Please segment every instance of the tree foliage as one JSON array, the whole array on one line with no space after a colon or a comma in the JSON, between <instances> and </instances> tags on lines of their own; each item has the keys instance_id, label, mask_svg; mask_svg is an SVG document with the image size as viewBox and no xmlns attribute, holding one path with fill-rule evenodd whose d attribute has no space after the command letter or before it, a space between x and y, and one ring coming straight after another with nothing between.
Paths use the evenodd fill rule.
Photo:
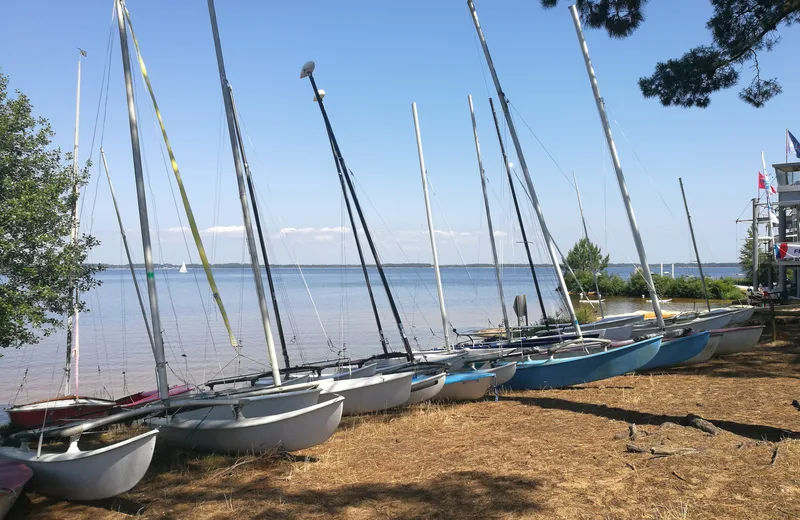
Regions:
<instances>
[{"instance_id":1,"label":"tree foliage","mask_svg":"<svg viewBox=\"0 0 800 520\"><path fill-rule=\"evenodd\" d=\"M574 271L586 271L591 274L592 270L601 271L607 268L609 261L609 255L603 257L602 252L599 247L586 238L581 238L569 251L566 258L566 264Z\"/></svg>"},{"instance_id":2,"label":"tree foliage","mask_svg":"<svg viewBox=\"0 0 800 520\"><path fill-rule=\"evenodd\" d=\"M639 86L645 98L657 97L664 106L675 105L685 107L708 107L711 94L740 84L743 70L750 68L750 83L739 92L740 99L753 106L760 107L783 91L776 78L762 78L758 58L759 53L771 51L780 40L778 29L792 25L800 19L800 0L710 0L714 12L706 24L712 36L712 44L692 48L681 57L658 63L652 75L639 79ZM633 33L644 20L644 8L649 0L576 0L583 23L590 28L604 28L612 38L624 38ZM545 9L555 7L560 0L540 0Z\"/></svg>"},{"instance_id":3,"label":"tree foliage","mask_svg":"<svg viewBox=\"0 0 800 520\"><path fill-rule=\"evenodd\" d=\"M747 232L747 236L739 252L739 264L748 284L752 284L753 272L753 232L751 226ZM767 286L769 279L769 272L772 268L772 277L773 281L778 281L778 270L776 265L771 262L771 255L764 251L762 246L759 250L759 259L758 280L760 284Z\"/></svg>"},{"instance_id":4,"label":"tree foliage","mask_svg":"<svg viewBox=\"0 0 800 520\"><path fill-rule=\"evenodd\" d=\"M17 90L15 98L8 95L8 76L0 74L0 347L19 346L38 342L44 336L51 334L60 326L71 305L71 287L86 292L98 283L93 277L100 267L85 264L89 249L99 242L91 236L83 234L70 244L71 211L75 201L72 192L75 180L69 154L62 158L61 150L50 147L54 133L46 119L33 117L29 99ZM77 183L84 185L88 177L88 166L78 173ZM85 309L85 302L78 301L79 309Z\"/></svg>"}]
</instances>

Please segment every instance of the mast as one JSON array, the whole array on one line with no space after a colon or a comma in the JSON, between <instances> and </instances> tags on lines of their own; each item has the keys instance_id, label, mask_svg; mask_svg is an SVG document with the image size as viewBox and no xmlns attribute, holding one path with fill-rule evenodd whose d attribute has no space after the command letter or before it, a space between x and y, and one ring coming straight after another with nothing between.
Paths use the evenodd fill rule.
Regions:
<instances>
[{"instance_id":1,"label":"mast","mask_svg":"<svg viewBox=\"0 0 800 520\"><path fill-rule=\"evenodd\" d=\"M308 77L323 118L335 158L338 170L345 180L351 197L366 237L388 300L409 361L413 360L414 356L395 302L386 276L375 245L367 224L342 154L332 129L323 101L323 96L318 89L313 74L315 63L311 61L304 64L301 73L301 79ZM355 227L353 231L357 235Z\"/></svg>"},{"instance_id":2,"label":"mast","mask_svg":"<svg viewBox=\"0 0 800 520\"><path fill-rule=\"evenodd\" d=\"M758 222L758 201L755 197L752 201L753 208L752 225L752 250L753 260L752 258L753 270L752 279L754 292L758 290L759 280L758 272L759 266L759 248L758 241L759 237Z\"/></svg>"},{"instance_id":3,"label":"mast","mask_svg":"<svg viewBox=\"0 0 800 520\"><path fill-rule=\"evenodd\" d=\"M236 134L236 130L231 98L226 75L215 11L214 0L207 0L209 14L219 72L221 86L227 119L227 123L235 169L248 247L266 342L268 355L275 386L281 386L281 378L271 328L259 262L247 199L241 157Z\"/></svg>"},{"instance_id":4,"label":"mast","mask_svg":"<svg viewBox=\"0 0 800 520\"><path fill-rule=\"evenodd\" d=\"M147 314L145 308L143 299L134 269L132 257L128 243L126 234L121 217L110 174L103 148L101 147L100 152L109 187L122 239L134 285L137 297L144 321L148 337L152 348L155 354L155 345Z\"/></svg>"},{"instance_id":5,"label":"mast","mask_svg":"<svg viewBox=\"0 0 800 520\"><path fill-rule=\"evenodd\" d=\"M525 228L516 193L516 191L511 173L511 167L505 149L500 128L492 98L489 98L493 119L504 164L519 225L527 257L534 283L537 296L546 330L550 330L550 326L540 289L537 275L535 269Z\"/></svg>"},{"instance_id":6,"label":"mast","mask_svg":"<svg viewBox=\"0 0 800 520\"><path fill-rule=\"evenodd\" d=\"M427 222L431 245L435 277L444 336L445 347L448 351L452 349L449 338L448 323L440 272L437 249L428 189L427 174L424 162L424 158L416 104L415 102L411 104L415 130L415 134L419 160Z\"/></svg>"},{"instance_id":7,"label":"mast","mask_svg":"<svg viewBox=\"0 0 800 520\"><path fill-rule=\"evenodd\" d=\"M228 88L230 96L236 135L246 177L248 191L253 210L253 217L255 221L258 235L261 252L263 256L269 289L273 307L275 313L275 317L281 349L286 369L290 368L290 361L281 320L280 315L280 311L267 250L264 236L261 225L255 191L250 168L247 160L244 146L232 87L228 83Z\"/></svg>"},{"instance_id":8,"label":"mast","mask_svg":"<svg viewBox=\"0 0 800 520\"><path fill-rule=\"evenodd\" d=\"M576 177L573 170L573 177L581 219L588 250L591 254L591 245L588 233L588 229L586 223L584 215L580 193ZM592 253L590 260L593 278L597 296L599 308L601 313L601 317L605 317L604 312L601 293L600 293L596 270L597 266L595 263L595 259Z\"/></svg>"},{"instance_id":9,"label":"mast","mask_svg":"<svg viewBox=\"0 0 800 520\"><path fill-rule=\"evenodd\" d=\"M708 312L711 310L708 293L706 285L706 281L703 272L702 265L694 234L692 222L685 194L682 178L679 176L679 182L686 213L692 242L699 270L705 298Z\"/></svg>"},{"instance_id":10,"label":"mast","mask_svg":"<svg viewBox=\"0 0 800 520\"><path fill-rule=\"evenodd\" d=\"M604 101L600 94L599 88L590 59L587 46L584 38L578 13L574 5L569 7L583 56L607 142L615 170L620 190L626 209L630 225L640 262L643 275L647 284L659 328L664 329L664 321L654 284L652 278L643 243L635 216L621 165L613 139L605 108Z\"/></svg>"},{"instance_id":11,"label":"mast","mask_svg":"<svg viewBox=\"0 0 800 520\"><path fill-rule=\"evenodd\" d=\"M762 169L765 181L765 197L767 213L767 222L766 227L768 240L767 245L768 251L772 252L774 244L774 235L772 218L773 218L772 204L770 199L771 195L769 182L769 178L765 160L764 153L762 150L761 155ZM772 267L774 255L772 253L768 255L769 270L768 268L768 285L770 289L772 289L773 281L773 272Z\"/></svg>"},{"instance_id":12,"label":"mast","mask_svg":"<svg viewBox=\"0 0 800 520\"><path fill-rule=\"evenodd\" d=\"M523 173L534 210L535 210L547 247L551 262L554 267L559 287L562 293L569 314L575 328L576 335L582 340L582 333L571 301L563 274L559 266L558 257L537 196L524 155L509 109L506 97L502 89L484 36L472 0L467 0L467 4L471 12L473 22L483 50L501 105Z\"/></svg>"},{"instance_id":13,"label":"mast","mask_svg":"<svg viewBox=\"0 0 800 520\"><path fill-rule=\"evenodd\" d=\"M157 381L160 398L166 404L169 400L169 389L168 385L161 327L152 255L152 251L143 172L135 104L126 29L124 19L124 0L117 0L117 15L127 99L129 121L135 178L139 212L140 227L142 236L143 251L146 274L154 343L154 355L156 366Z\"/></svg>"},{"instance_id":14,"label":"mast","mask_svg":"<svg viewBox=\"0 0 800 520\"><path fill-rule=\"evenodd\" d=\"M75 394L78 395L79 389L79 325L78 290L74 285L69 288L70 310L71 314L68 318L66 340L67 344L65 366L65 395L69 395L72 373L72 361L74 356L75 364L74 372L75 382ZM79 142L80 100L81 78L81 56L85 56L85 51L79 49L79 54L77 74L76 114L74 132L73 167L73 182L71 216L70 243L74 244L77 239L79 225L78 214L79 186L78 182L79 172L78 154Z\"/></svg>"},{"instance_id":15,"label":"mast","mask_svg":"<svg viewBox=\"0 0 800 520\"><path fill-rule=\"evenodd\" d=\"M502 279L497 252L487 190L485 171L482 164L482 160L472 99L471 95L468 95L468 100L470 112L474 139L480 176L485 209L495 272L499 297L503 316L506 339L510 341L511 337L509 323L503 290Z\"/></svg>"}]
</instances>

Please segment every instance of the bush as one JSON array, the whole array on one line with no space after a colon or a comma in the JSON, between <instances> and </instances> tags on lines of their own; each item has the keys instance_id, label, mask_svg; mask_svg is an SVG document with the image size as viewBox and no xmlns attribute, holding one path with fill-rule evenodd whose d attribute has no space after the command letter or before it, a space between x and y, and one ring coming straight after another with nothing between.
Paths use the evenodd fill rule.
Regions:
<instances>
[{"instance_id":1,"label":"bush","mask_svg":"<svg viewBox=\"0 0 800 520\"><path fill-rule=\"evenodd\" d=\"M704 294L701 279L693 276L684 276L676 278L654 274L652 275L657 294L662 298L673 298L704 299ZM649 298L649 292L642 273L638 268L627 281L618 276L601 273L598 277L598 286L603 297L622 296L638 298L643 296ZM706 277L706 284L710 299L740 299L743 293L735 287L737 281L731 278L715 279ZM594 292L595 288L593 277L590 271L576 271L575 275L586 293ZM566 277L568 290L574 294L579 295L581 291L575 278L567 272Z\"/></svg>"}]
</instances>

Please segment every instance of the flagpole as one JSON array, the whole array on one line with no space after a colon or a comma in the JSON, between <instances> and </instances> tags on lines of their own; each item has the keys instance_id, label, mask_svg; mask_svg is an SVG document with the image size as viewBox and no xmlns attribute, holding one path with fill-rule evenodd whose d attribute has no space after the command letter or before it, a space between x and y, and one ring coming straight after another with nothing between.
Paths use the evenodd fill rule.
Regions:
<instances>
[{"instance_id":1,"label":"flagpole","mask_svg":"<svg viewBox=\"0 0 800 520\"><path fill-rule=\"evenodd\" d=\"M786 128L785 137L785 145L786 143L785 150L785 163L788 163L789 140L788 133L789 135L788 127Z\"/></svg>"}]
</instances>

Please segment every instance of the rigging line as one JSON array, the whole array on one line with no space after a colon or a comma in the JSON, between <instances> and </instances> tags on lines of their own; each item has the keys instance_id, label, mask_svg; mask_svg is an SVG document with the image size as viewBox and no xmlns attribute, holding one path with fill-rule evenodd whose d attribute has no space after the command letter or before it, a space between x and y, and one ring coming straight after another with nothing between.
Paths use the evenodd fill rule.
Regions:
<instances>
[{"instance_id":1,"label":"rigging line","mask_svg":"<svg viewBox=\"0 0 800 520\"><path fill-rule=\"evenodd\" d=\"M172 178L169 174L169 169L163 143L159 141L159 150L161 154L162 163L172 199L174 209L178 220L180 233L183 239L184 247L189 258L190 264L194 263L193 256L186 236L185 229L176 197ZM218 358L219 354L216 348L216 344L210 322L210 311L203 297L203 292L198 277L197 271L193 268L192 273L193 280L198 292L198 302L203 310L203 315L206 322L206 342L210 338L215 354ZM181 338L179 332L179 343L183 358L187 359ZM174 302L171 301L175 318L176 328L178 328L178 317L174 307ZM154 127L157 134L159 130L157 124L153 121ZM157 239L161 248L161 238L159 232ZM164 263L163 253L161 256L162 264ZM165 281L169 286L169 279ZM216 234L211 235L216 237Z\"/></svg>"},{"instance_id":2,"label":"rigging line","mask_svg":"<svg viewBox=\"0 0 800 520\"><path fill-rule=\"evenodd\" d=\"M383 218L377 208L351 171L348 173L354 181L360 192L366 199L381 222L387 230L394 243L407 262L411 263L409 258L397 240L391 232L388 225ZM423 284L430 297L433 302L438 302L426 284ZM402 311L407 321L408 317L400 301L401 312ZM411 296L411 292L406 284L402 284L402 286ZM427 327L430 328L430 325L423 314L420 314L425 322ZM390 282L392 288L396 293L397 289L395 284ZM379 238L381 245L385 247L386 243ZM418 272L414 271L417 277L421 279L421 278ZM419 307L415 300L413 305Z\"/></svg>"},{"instance_id":3,"label":"rigging line","mask_svg":"<svg viewBox=\"0 0 800 520\"><path fill-rule=\"evenodd\" d=\"M269 205L263 205L272 224L279 229L278 235L291 261L297 269L307 294L311 302L316 316L328 346L332 346L333 342L328 334L313 298L312 294L305 278L303 270L288 244L284 235L281 231L283 222L279 216L277 220L271 211ZM262 196L258 184L255 184L257 197L260 200ZM303 357L303 352L301 348L301 360ZM280 226L278 223L280 220Z\"/></svg>"},{"instance_id":4,"label":"rigging line","mask_svg":"<svg viewBox=\"0 0 800 520\"><path fill-rule=\"evenodd\" d=\"M145 179L150 195L150 201L153 208L152 214L157 230L161 229L159 221L156 197L151 183L152 177L150 174L148 157L146 153L142 154L143 163L143 171ZM183 347L177 313L172 295L171 284L168 276L163 276L162 280L167 289L168 297L175 322L175 326L178 338L178 345L187 370L188 370L188 358ZM167 336L166 331L162 328L163 343L169 348L172 358L176 363L180 363L180 359L176 354L172 343ZM164 266L163 247L160 232L156 232L156 240L159 262ZM137 119L141 121L140 107L137 100L135 103L135 108L137 115ZM141 132L140 137L142 144L142 149L146 150L145 141L145 135ZM133 85L135 91L138 87L134 80ZM189 376L178 378L185 381ZM174 373L174 369L170 367L170 371Z\"/></svg>"},{"instance_id":5,"label":"rigging line","mask_svg":"<svg viewBox=\"0 0 800 520\"><path fill-rule=\"evenodd\" d=\"M107 105L108 84L110 84L110 74L113 52L113 37L115 25L117 24L116 17L116 3L112 8L111 19L108 38L106 48L106 59L104 65L103 73L101 77L101 85L100 90L101 94L98 101L94 126L90 148L89 157L93 156L96 134L100 112L100 106L103 99L103 88L105 84L106 100ZM103 130L105 126L105 118L106 112L104 107ZM102 145L102 135L101 137L101 147Z\"/></svg>"},{"instance_id":6,"label":"rigging line","mask_svg":"<svg viewBox=\"0 0 800 520\"><path fill-rule=\"evenodd\" d=\"M153 91L133 28L131 18L127 9L123 6L124 14L128 24L138 60L140 70L147 86L159 124L166 148L169 154L171 164L176 181L179 187L184 207L200 256L209 284L212 288L214 297L226 327L231 345L237 351L239 347L238 343L232 332L226 311L223 304L213 275L211 271L193 213L185 190L174 154L172 150L155 96Z\"/></svg>"},{"instance_id":7,"label":"rigging line","mask_svg":"<svg viewBox=\"0 0 800 520\"><path fill-rule=\"evenodd\" d=\"M672 212L666 201L662 195L661 191L655 182L637 153L631 142L630 142L620 124L611 116L620 131L621 134L630 148L637 161L647 176L650 183L655 189L665 207L672 217L675 222L677 222L677 217ZM605 110L608 111L607 105Z\"/></svg>"},{"instance_id":8,"label":"rigging line","mask_svg":"<svg viewBox=\"0 0 800 520\"><path fill-rule=\"evenodd\" d=\"M511 101L507 99L507 103L514 111L519 118L531 133L542 148L548 156L570 185L574 189L575 187L572 181L552 155L530 126L525 120L515 106Z\"/></svg>"},{"instance_id":9,"label":"rigging line","mask_svg":"<svg viewBox=\"0 0 800 520\"><path fill-rule=\"evenodd\" d=\"M628 259L629 263L630 263L635 267L640 267L638 263L633 260L628 254L624 252L624 248L621 248L614 235L609 232L614 242L623 252ZM526 186L522 185L523 190L526 195L530 201L530 195L527 191ZM520 183L521 185L522 182L518 175L516 170L512 170ZM557 249L559 248L553 239L553 242ZM564 260L566 266L566 259L561 255ZM587 224L591 230L591 226L587 223ZM559 249L559 254L561 254L560 251Z\"/></svg>"},{"instance_id":10,"label":"rigging line","mask_svg":"<svg viewBox=\"0 0 800 520\"><path fill-rule=\"evenodd\" d=\"M432 179L433 176L428 172L428 178L429 192L433 195L433 199L436 204L438 211L438 213L442 218L448 230L448 235L451 239L460 261L463 268L466 273L472 287L476 298L476 302L488 320L489 320L489 315L479 296L477 284L471 274L455 239L455 234L451 227L442 207L436 195L436 189Z\"/></svg>"},{"instance_id":11,"label":"rigging line","mask_svg":"<svg viewBox=\"0 0 800 520\"><path fill-rule=\"evenodd\" d=\"M303 364L307 362L297 323L288 290L282 276L276 277L279 296L285 311L282 316L288 320L293 337L289 342L296 346ZM258 185L254 179L253 184L255 190L256 200L260 207L264 209L269 219L275 227L279 227L268 205L262 204L263 196ZM266 243L270 257L276 257L275 250L270 239L268 233L265 237ZM288 253L289 250L288 245L283 234L279 231L278 236ZM320 325L328 343L332 343L332 340L328 337L320 317ZM289 254L291 261L296 264L297 268L300 272L300 276L303 277L303 273L297 261ZM310 297L310 289L308 293Z\"/></svg>"}]
</instances>

